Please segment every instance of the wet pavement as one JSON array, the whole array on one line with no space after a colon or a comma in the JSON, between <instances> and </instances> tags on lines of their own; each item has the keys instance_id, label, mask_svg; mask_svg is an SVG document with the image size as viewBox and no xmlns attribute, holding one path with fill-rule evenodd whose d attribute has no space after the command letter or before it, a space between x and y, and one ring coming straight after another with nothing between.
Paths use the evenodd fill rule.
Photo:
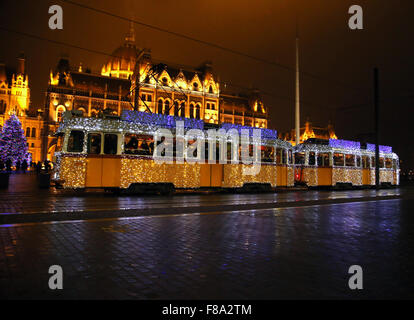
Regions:
<instances>
[{"instance_id":1,"label":"wet pavement","mask_svg":"<svg viewBox=\"0 0 414 320\"><path fill-rule=\"evenodd\" d=\"M241 209L260 204L275 204L288 203L293 206L306 202L325 200L333 202L343 199L353 199L357 200L372 197L401 197L408 192L403 189L382 189L378 191L372 189L339 191L305 191L250 194L217 193L211 194L196 193L184 194L177 194L167 197L161 197L157 195L121 196L100 192L89 192L80 194L69 190L57 190L53 188L46 190L37 188L36 174L13 174L10 179L10 187L6 190L0 190L0 216L10 214L56 213L63 212L85 212L138 210L144 212L155 209L182 208L195 208L194 211L201 207L209 206L218 209L223 206L237 206Z\"/></svg>"},{"instance_id":2,"label":"wet pavement","mask_svg":"<svg viewBox=\"0 0 414 320\"><path fill-rule=\"evenodd\" d=\"M163 215L144 215L138 217L0 225L0 297L4 299L179 299L358 299L362 298L385 299L414 298L414 200L412 189L379 190L380 194L405 195L400 199L364 201L296 207L296 201L336 198L365 197L376 190L297 192L253 195L247 194L181 195L169 197L119 197L94 194L79 197L46 190L34 191L30 184L14 184L27 190L1 191L2 211L8 208L4 201L10 201L12 210L66 210L69 206L92 211L97 206L127 207L136 206L137 210L153 205L165 210ZM171 212L171 207L199 206L201 202L221 204L232 202L250 203L270 200L275 201L292 201L292 207L254 210L222 211L182 214ZM350 290L348 286L348 267L356 264L363 268L364 290ZM49 290L48 285L50 265L60 265L63 269L63 290Z\"/></svg>"}]
</instances>

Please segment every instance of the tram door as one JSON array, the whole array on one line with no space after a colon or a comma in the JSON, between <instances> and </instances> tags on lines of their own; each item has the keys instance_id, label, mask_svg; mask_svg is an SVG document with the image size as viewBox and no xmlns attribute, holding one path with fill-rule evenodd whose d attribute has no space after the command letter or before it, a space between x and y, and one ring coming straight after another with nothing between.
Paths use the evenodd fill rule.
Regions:
<instances>
[{"instance_id":1,"label":"tram door","mask_svg":"<svg viewBox=\"0 0 414 320\"><path fill-rule=\"evenodd\" d=\"M87 150L88 156L87 158L86 187L102 187L102 161L101 152L102 142L101 144L102 137L101 133L89 133L87 139L88 139L87 144Z\"/></svg>"},{"instance_id":2,"label":"tram door","mask_svg":"<svg viewBox=\"0 0 414 320\"><path fill-rule=\"evenodd\" d=\"M222 186L223 174L223 164L214 164L202 163L200 169L200 187L220 187Z\"/></svg>"},{"instance_id":3,"label":"tram door","mask_svg":"<svg viewBox=\"0 0 414 320\"><path fill-rule=\"evenodd\" d=\"M86 187L119 187L120 183L120 158L116 156L118 149L118 136L114 134L88 133L88 142L87 151L88 155L87 162Z\"/></svg>"}]
</instances>

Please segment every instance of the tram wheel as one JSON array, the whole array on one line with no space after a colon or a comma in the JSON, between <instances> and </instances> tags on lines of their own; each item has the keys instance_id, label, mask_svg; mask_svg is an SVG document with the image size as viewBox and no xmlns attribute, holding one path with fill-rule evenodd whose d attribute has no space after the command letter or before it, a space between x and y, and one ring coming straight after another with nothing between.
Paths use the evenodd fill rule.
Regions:
<instances>
[{"instance_id":1,"label":"tram wheel","mask_svg":"<svg viewBox=\"0 0 414 320\"><path fill-rule=\"evenodd\" d=\"M160 187L160 192L159 190L160 195L166 196L170 195L174 193L174 188L173 184L165 184L161 186Z\"/></svg>"}]
</instances>

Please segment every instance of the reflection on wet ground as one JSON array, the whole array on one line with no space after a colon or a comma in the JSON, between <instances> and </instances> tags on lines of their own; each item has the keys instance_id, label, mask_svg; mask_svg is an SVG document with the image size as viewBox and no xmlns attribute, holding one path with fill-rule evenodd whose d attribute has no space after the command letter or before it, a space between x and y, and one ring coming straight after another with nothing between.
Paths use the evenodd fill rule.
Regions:
<instances>
[{"instance_id":1,"label":"reflection on wet ground","mask_svg":"<svg viewBox=\"0 0 414 320\"><path fill-rule=\"evenodd\" d=\"M298 208L285 208L225 213L218 212L205 214L154 216L105 220L0 226L0 241L4 250L0 250L0 288L2 297L42 298L157 299L221 299L336 298L414 298L414 200L407 199L328 205ZM48 290L48 267L55 264L61 265L64 271L64 289L60 292ZM364 270L364 290L356 291L348 289L348 268L356 263ZM242 198L240 194L213 196L214 201ZM268 194L264 197L290 196L286 194ZM188 198L184 196L170 199L186 202ZM291 197L307 197L305 193Z\"/></svg>"},{"instance_id":2,"label":"reflection on wet ground","mask_svg":"<svg viewBox=\"0 0 414 320\"><path fill-rule=\"evenodd\" d=\"M204 194L179 194L168 197L163 197L155 195L135 196L115 196L110 194L90 193L81 195L63 190L50 189L46 190L38 189L36 183L36 176L32 174L18 174L12 175L9 189L0 191L0 214L17 213L61 212L78 211L119 210L124 210L154 208L189 207L254 204L274 202L289 202L293 204L296 202L325 199L340 199L399 195L403 193L404 189L383 189L378 191L370 189L362 190L334 191L305 191L255 194L230 194L226 193Z\"/></svg>"}]
</instances>

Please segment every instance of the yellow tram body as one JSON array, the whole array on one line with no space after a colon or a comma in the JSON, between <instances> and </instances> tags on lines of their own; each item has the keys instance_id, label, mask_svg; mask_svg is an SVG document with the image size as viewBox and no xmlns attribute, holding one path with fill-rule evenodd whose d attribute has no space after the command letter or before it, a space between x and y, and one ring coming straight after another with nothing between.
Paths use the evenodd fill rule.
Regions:
<instances>
[{"instance_id":1,"label":"yellow tram body","mask_svg":"<svg viewBox=\"0 0 414 320\"><path fill-rule=\"evenodd\" d=\"M305 184L310 187L325 186L335 186L345 184L356 186L371 186L375 185L375 145L369 144L361 147L360 142L341 140L331 141L323 141L316 139L310 139L306 142L296 147L295 148L295 181ZM399 185L399 160L397 155L393 153L391 147L380 146L380 184Z\"/></svg>"},{"instance_id":2,"label":"yellow tram body","mask_svg":"<svg viewBox=\"0 0 414 320\"><path fill-rule=\"evenodd\" d=\"M149 134L155 129L147 126L116 119L106 119L66 116L64 121L57 133L61 140L60 144L61 150L56 153L56 164L55 181L65 188L81 189L86 188L112 188L127 189L134 185L163 184L169 184L177 188L187 189L210 188L241 188L246 185L251 184L268 185L272 187L288 187L294 185L293 148L289 143L276 139L262 142L278 156L261 163L260 170L256 175L244 175L242 170L252 165L228 163L194 163L179 161L174 158L172 163L158 163L149 155L125 154L126 136L130 134L140 135ZM116 145L110 154L106 154L106 139L111 136ZM83 138L77 149L69 146L73 143L74 132ZM91 136L102 142L94 153L90 146Z\"/></svg>"}]
</instances>

